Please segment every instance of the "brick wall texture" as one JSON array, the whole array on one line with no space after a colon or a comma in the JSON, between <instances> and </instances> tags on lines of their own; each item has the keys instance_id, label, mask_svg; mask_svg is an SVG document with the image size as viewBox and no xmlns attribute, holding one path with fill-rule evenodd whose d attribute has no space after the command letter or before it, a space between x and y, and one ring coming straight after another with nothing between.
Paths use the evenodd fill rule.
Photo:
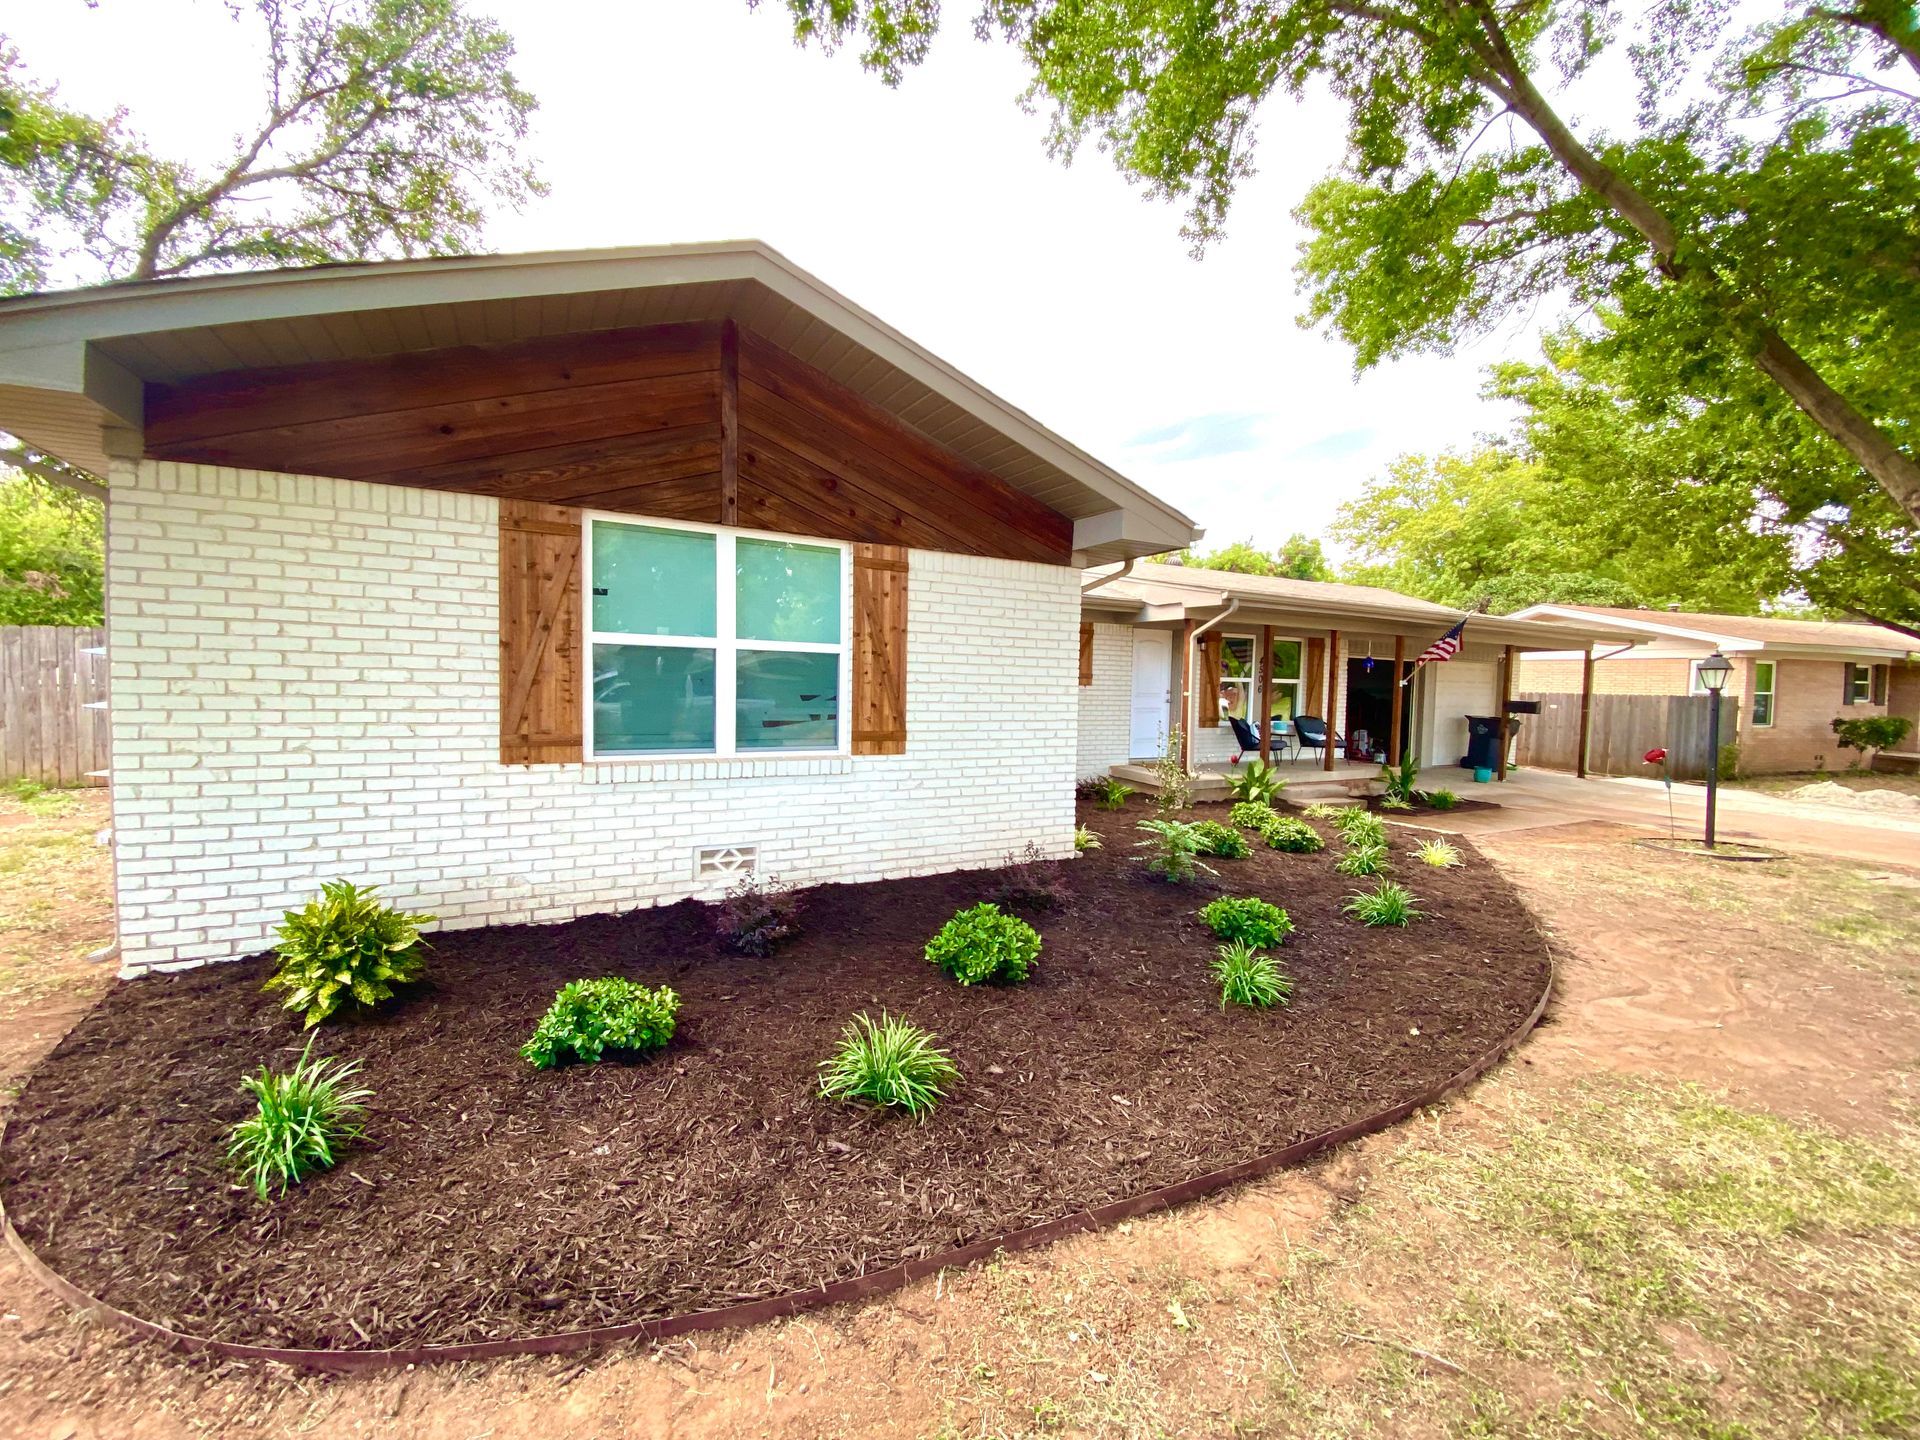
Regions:
<instances>
[{"instance_id":1,"label":"brick wall texture","mask_svg":"<svg viewBox=\"0 0 1920 1440\"><path fill-rule=\"evenodd\" d=\"M378 884L392 902L438 914L445 926L554 921L697 895L692 852L701 845L757 844L762 870L799 883L872 879L992 864L1031 841L1052 856L1071 853L1078 697L1078 573L1068 568L913 550L910 556L907 753L892 756L503 767L498 760L498 538L495 500L398 487L148 461L116 467L109 540L114 812L121 957L126 972L242 956L266 947L280 915L336 876Z\"/></svg>"}]
</instances>

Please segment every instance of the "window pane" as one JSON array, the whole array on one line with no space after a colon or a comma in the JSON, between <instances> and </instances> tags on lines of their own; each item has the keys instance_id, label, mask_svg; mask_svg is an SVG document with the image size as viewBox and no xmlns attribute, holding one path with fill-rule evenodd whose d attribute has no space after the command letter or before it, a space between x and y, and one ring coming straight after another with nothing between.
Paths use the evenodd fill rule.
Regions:
<instances>
[{"instance_id":1,"label":"window pane","mask_svg":"<svg viewBox=\"0 0 1920 1440\"><path fill-rule=\"evenodd\" d=\"M594 743L596 755L670 751L712 751L715 747L715 653L712 649L599 644L593 647Z\"/></svg>"},{"instance_id":2,"label":"window pane","mask_svg":"<svg viewBox=\"0 0 1920 1440\"><path fill-rule=\"evenodd\" d=\"M739 639L838 644L840 639L841 595L841 551L833 548L742 538L736 540L736 634Z\"/></svg>"},{"instance_id":3,"label":"window pane","mask_svg":"<svg viewBox=\"0 0 1920 1440\"><path fill-rule=\"evenodd\" d=\"M769 652L743 649L737 653L736 744L738 749L834 749L837 745L839 653Z\"/></svg>"},{"instance_id":4,"label":"window pane","mask_svg":"<svg viewBox=\"0 0 1920 1440\"><path fill-rule=\"evenodd\" d=\"M593 630L633 634L707 638L716 636L716 536L706 533L597 522L593 525Z\"/></svg>"},{"instance_id":5,"label":"window pane","mask_svg":"<svg viewBox=\"0 0 1920 1440\"><path fill-rule=\"evenodd\" d=\"M1223 680L1220 687L1220 713L1222 718L1248 718L1251 687L1249 681Z\"/></svg>"},{"instance_id":6,"label":"window pane","mask_svg":"<svg viewBox=\"0 0 1920 1440\"><path fill-rule=\"evenodd\" d=\"M1773 694L1761 692L1753 697L1752 719L1754 724L1760 726L1769 726L1772 722Z\"/></svg>"},{"instance_id":7,"label":"window pane","mask_svg":"<svg viewBox=\"0 0 1920 1440\"><path fill-rule=\"evenodd\" d=\"M1302 647L1300 642L1291 640L1275 640L1273 644L1274 665L1273 672L1275 679L1298 679L1301 675L1301 659Z\"/></svg>"},{"instance_id":8,"label":"window pane","mask_svg":"<svg viewBox=\"0 0 1920 1440\"><path fill-rule=\"evenodd\" d=\"M1276 679L1273 694L1270 699L1270 714L1275 718L1290 721L1294 715L1298 713L1299 703L1299 685L1297 681L1284 683Z\"/></svg>"}]
</instances>

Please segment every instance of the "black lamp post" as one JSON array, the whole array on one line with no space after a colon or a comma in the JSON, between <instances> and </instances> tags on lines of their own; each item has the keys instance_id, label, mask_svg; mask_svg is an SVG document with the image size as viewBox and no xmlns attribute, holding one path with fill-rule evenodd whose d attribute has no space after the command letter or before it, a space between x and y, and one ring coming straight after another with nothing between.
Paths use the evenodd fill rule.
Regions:
<instances>
[{"instance_id":1,"label":"black lamp post","mask_svg":"<svg viewBox=\"0 0 1920 1440\"><path fill-rule=\"evenodd\" d=\"M1720 740L1720 721L1721 695L1733 667L1730 661L1717 648L1708 658L1700 662L1697 669L1699 681L1707 691L1711 709L1709 719L1707 791L1705 821L1705 845L1709 850L1716 847L1716 817Z\"/></svg>"}]
</instances>

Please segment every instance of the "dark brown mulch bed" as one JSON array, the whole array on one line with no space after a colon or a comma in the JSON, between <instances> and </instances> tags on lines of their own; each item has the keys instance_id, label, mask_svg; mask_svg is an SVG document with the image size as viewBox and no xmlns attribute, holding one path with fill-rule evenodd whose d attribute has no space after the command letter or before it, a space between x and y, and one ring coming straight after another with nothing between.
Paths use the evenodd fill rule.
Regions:
<instances>
[{"instance_id":1,"label":"dark brown mulch bed","mask_svg":"<svg viewBox=\"0 0 1920 1440\"><path fill-rule=\"evenodd\" d=\"M1364 798L1367 809L1389 816L1415 814L1457 814L1500 809L1497 801L1470 798L1462 791L1452 791L1457 796L1454 804L1444 808L1431 804L1422 793L1413 799L1410 808L1398 810L1384 809L1381 804L1384 796L1372 794ZM1430 788L1451 788L1450 786L1438 785ZM1466 784L1473 785L1469 775Z\"/></svg>"},{"instance_id":2,"label":"dark brown mulch bed","mask_svg":"<svg viewBox=\"0 0 1920 1440\"><path fill-rule=\"evenodd\" d=\"M1152 882L1129 858L1146 805L1081 813L1107 846L1063 867L1064 905L1034 917L1046 941L1032 982L1016 989L960 989L924 963L922 943L951 913L991 892L990 871L821 888L811 893L803 935L769 961L719 951L704 907L691 903L558 925L461 931L438 936L430 980L377 1016L322 1028L316 1052L358 1057L375 1092L368 1141L270 1207L234 1186L221 1161L225 1131L246 1112L241 1074L295 1057L301 1038L261 989L264 959L121 984L61 1043L19 1099L0 1164L8 1212L30 1245L72 1281L137 1314L229 1341L329 1347L455 1342L632 1321L805 1287L1013 1230L1244 1160L1400 1101L1469 1064L1527 1016L1549 973L1544 943L1511 888L1469 848L1465 867L1434 871L1405 859L1408 837L1390 843L1431 917L1408 931L1368 931L1338 911L1354 884L1331 869L1340 850L1219 862L1226 888L1284 903L1298 925L1282 956L1298 987L1290 1010L1223 1013L1207 967L1213 940L1192 914L1205 895ZM651 1061L534 1072L516 1051L562 981L605 973L671 983L684 996L680 1033ZM953 1097L923 1124L818 1100L814 1072L855 1010L884 1008L934 1029L964 1072Z\"/></svg>"}]
</instances>

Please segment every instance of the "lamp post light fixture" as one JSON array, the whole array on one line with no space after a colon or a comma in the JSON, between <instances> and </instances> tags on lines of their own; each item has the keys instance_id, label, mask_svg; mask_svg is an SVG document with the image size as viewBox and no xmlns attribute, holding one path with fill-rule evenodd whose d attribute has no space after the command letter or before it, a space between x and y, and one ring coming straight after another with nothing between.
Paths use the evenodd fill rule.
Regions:
<instances>
[{"instance_id":1,"label":"lamp post light fixture","mask_svg":"<svg viewBox=\"0 0 1920 1440\"><path fill-rule=\"evenodd\" d=\"M1710 656L1698 664L1697 673L1700 684L1707 690L1710 703L1708 749L1707 789L1705 819L1705 845L1710 850L1716 848L1716 819L1718 778L1720 751L1720 725L1721 695L1733 668L1732 664L1717 648Z\"/></svg>"}]
</instances>

